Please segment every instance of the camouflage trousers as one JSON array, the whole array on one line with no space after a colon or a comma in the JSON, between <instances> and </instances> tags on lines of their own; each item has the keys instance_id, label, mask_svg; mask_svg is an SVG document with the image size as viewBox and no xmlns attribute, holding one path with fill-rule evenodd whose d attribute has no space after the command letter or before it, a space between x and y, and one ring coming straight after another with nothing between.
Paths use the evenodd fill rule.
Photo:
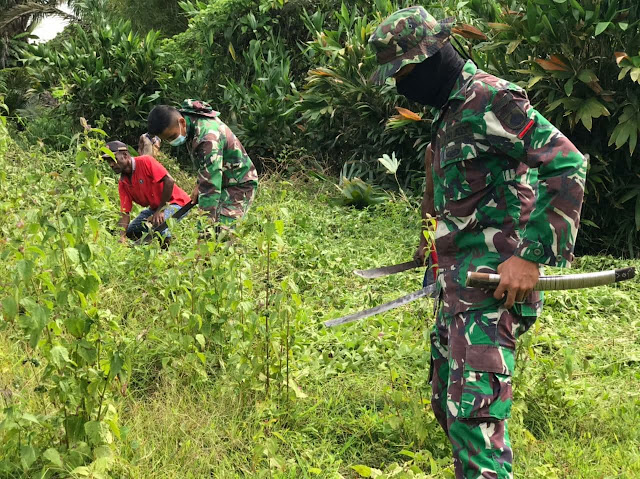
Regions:
<instances>
[{"instance_id":1,"label":"camouflage trousers","mask_svg":"<svg viewBox=\"0 0 640 479\"><path fill-rule=\"evenodd\" d=\"M199 188L200 188L199 203L200 208L208 212L210 217L214 222L218 222L225 226L229 226L246 214L254 198L257 187L257 183L249 182L235 185L223 188L221 193L214 191L210 191L206 183L201 182Z\"/></svg>"},{"instance_id":2,"label":"camouflage trousers","mask_svg":"<svg viewBox=\"0 0 640 479\"><path fill-rule=\"evenodd\" d=\"M488 478L497 479L512 478L512 453L506 420L510 415L512 403L512 391L511 378L514 371L516 339L532 325L536 317L523 317L510 310L500 309L492 311L469 311L457 314L449 314L439 310L431 336L431 361L432 407L436 417L452 444L456 479Z\"/></svg>"}]
</instances>

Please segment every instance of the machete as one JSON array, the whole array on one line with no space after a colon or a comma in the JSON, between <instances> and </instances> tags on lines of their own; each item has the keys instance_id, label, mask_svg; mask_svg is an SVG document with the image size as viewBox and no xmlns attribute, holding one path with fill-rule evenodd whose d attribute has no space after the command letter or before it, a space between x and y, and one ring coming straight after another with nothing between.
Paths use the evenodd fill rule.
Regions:
<instances>
[{"instance_id":1,"label":"machete","mask_svg":"<svg viewBox=\"0 0 640 479\"><path fill-rule=\"evenodd\" d=\"M560 275L540 276L538 281L533 289L537 291L544 291L577 289L593 287L610 284L631 279L635 276L635 267L624 268L606 271L587 273L583 273L572 275ZM500 274L494 274L486 273L468 272L467 277L466 286L492 289L496 289L500 281Z\"/></svg>"},{"instance_id":2,"label":"machete","mask_svg":"<svg viewBox=\"0 0 640 479\"><path fill-rule=\"evenodd\" d=\"M355 270L354 273L359 276L366 279L372 279L381 277L401 272L412 269L418 268L425 265L418 260L413 260L408 262L382 267L365 270Z\"/></svg>"},{"instance_id":3,"label":"machete","mask_svg":"<svg viewBox=\"0 0 640 479\"><path fill-rule=\"evenodd\" d=\"M422 289L384 304L339 318L333 320L329 320L324 322L325 327L332 327L356 321L362 319L384 312L391 310L409 303L415 300L434 293L437 285L434 283Z\"/></svg>"},{"instance_id":4,"label":"machete","mask_svg":"<svg viewBox=\"0 0 640 479\"><path fill-rule=\"evenodd\" d=\"M197 203L190 202L184 205L169 218L171 218L177 221L187 214ZM167 228L167 224L166 220L153 228L153 233L157 232L161 232Z\"/></svg>"},{"instance_id":5,"label":"machete","mask_svg":"<svg viewBox=\"0 0 640 479\"><path fill-rule=\"evenodd\" d=\"M577 289L601 286L631 279L635 277L635 267L627 267L613 270L589 273L583 273L572 275L560 275L540 276L534 290L543 291ZM436 287L435 283L420 290L387 303L339 318L323 322L326 327L332 327L360 320L402 306L422 297L429 295L435 291ZM495 289L500 281L500 274L469 272L467 276L466 287L473 287Z\"/></svg>"}]
</instances>

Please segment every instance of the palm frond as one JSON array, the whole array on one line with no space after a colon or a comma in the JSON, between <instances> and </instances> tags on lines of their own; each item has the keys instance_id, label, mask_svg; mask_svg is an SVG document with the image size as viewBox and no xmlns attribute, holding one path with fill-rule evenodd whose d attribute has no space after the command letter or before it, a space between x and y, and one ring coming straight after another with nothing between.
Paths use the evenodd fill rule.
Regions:
<instances>
[{"instance_id":1,"label":"palm frond","mask_svg":"<svg viewBox=\"0 0 640 479\"><path fill-rule=\"evenodd\" d=\"M33 17L41 18L47 15L57 15L67 19L74 20L77 18L53 5L40 4L35 2L28 2L23 4L17 5L0 14L0 33L4 33L12 23L18 20ZM22 32L13 32L17 34Z\"/></svg>"}]
</instances>

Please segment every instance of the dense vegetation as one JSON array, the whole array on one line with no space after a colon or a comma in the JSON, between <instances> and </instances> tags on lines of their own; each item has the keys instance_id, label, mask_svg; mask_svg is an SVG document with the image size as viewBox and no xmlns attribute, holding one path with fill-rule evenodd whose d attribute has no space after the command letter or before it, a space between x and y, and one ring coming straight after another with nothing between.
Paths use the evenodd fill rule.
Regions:
<instances>
[{"instance_id":1,"label":"dense vegetation","mask_svg":"<svg viewBox=\"0 0 640 479\"><path fill-rule=\"evenodd\" d=\"M154 246L130 249L116 242L117 196L113 174L95 159L101 133L81 133L73 150L54 154L3 143L0 158L1 305L0 360L0 451L0 477L375 477L377 468L390 477L451 477L449 445L431 413L426 373L428 366L428 329L432 323L430 299L347 327L326 330L320 322L419 289L421 272L411 272L368 283L353 278L352 269L405 260L413 252L418 223L417 205L398 198L362 211L329 204L338 193L332 183L300 172L288 180L275 176L264 181L258 200L234 243L197 242L197 217L189 217L178 226L171 253ZM517 477L635 477L639 474L640 340L637 316L640 290L635 282L617 286L549 294L545 314L520 344L512 434L515 447ZM622 264L610 258L583 257L577 270L593 271ZM163 160L184 186L192 181L167 159Z\"/></svg>"},{"instance_id":2,"label":"dense vegetation","mask_svg":"<svg viewBox=\"0 0 640 479\"><path fill-rule=\"evenodd\" d=\"M375 61L365 42L378 21L394 9L418 2L439 16L456 15L460 22L455 36L480 67L527 87L532 102L592 158L578 251L577 271L591 271L639 262L595 254L638 257L640 194L637 137L640 130L640 8L635 0L448 0L443 2L303 0L246 0L170 1L91 0L72 2L75 21L53 42L27 45L34 20L61 3L11 0L0 4L0 115L0 477L387 477L452 478L450 448L431 411L426 377L432 305L430 299L350 326L328 330L320 322L418 290L421 273L410 272L368 283L353 278L352 270L408 260L417 245L423 152L429 137L430 112L396 95L393 86L375 87L366 83ZM544 315L520 343L511 434L516 454L516 478L635 478L640 474L640 342L638 316L640 287L630 282L611 287L548 294ZM118 137L135 145L148 111L159 102L177 102L188 96L210 100L238 134L264 173L257 201L232 242L199 241L195 212L178 225L170 252L151 246L130 249L118 243L116 178L97 158L107 138ZM165 147L162 161L184 188L193 183L182 150Z\"/></svg>"},{"instance_id":3,"label":"dense vegetation","mask_svg":"<svg viewBox=\"0 0 640 479\"><path fill-rule=\"evenodd\" d=\"M640 225L640 187L634 180L639 172L637 141L640 130L640 8L635 0L512 0L421 2L381 0L343 3L337 0L230 0L173 2L89 0L73 3L78 23L69 27L58 39L43 45L26 47L20 34L5 40L8 69L0 70L0 95L4 96L13 123L31 142L39 141L57 150L66 149L77 115L84 115L91 124L135 144L147 113L156 102L178 102L189 96L211 101L242 138L253 158L266 167L292 170L323 165L349 179L356 177L386 188L396 185L376 159L394 153L399 160L398 177L404 189L419 195L422 185L422 155L429 137L430 113L396 95L393 86L373 87L366 82L374 67L374 59L365 42L377 23L394 9L416 3L426 5L436 16L455 15L460 22L455 35L466 51L483 69L516 82L528 89L532 103L560 127L591 159L582 233L577 247L579 254L604 252L636 257ZM23 31L29 17L21 16L21 23L5 23L5 34Z\"/></svg>"}]
</instances>

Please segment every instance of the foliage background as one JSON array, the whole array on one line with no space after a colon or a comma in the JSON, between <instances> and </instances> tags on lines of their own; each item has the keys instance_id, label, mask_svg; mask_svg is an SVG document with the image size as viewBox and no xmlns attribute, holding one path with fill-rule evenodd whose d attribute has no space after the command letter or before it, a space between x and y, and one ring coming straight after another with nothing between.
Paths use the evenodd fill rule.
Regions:
<instances>
[{"instance_id":1,"label":"foliage background","mask_svg":"<svg viewBox=\"0 0 640 479\"><path fill-rule=\"evenodd\" d=\"M77 22L47 45L27 46L28 29L9 36L8 67L0 71L0 472L3 477L348 477L452 478L449 446L430 409L427 379L430 301L344 328L327 330L318 325L324 320L387 301L419 288L420 271L366 284L352 280L352 269L403 261L413 253L418 228L423 149L429 136L430 113L396 95L393 86L373 87L366 81L376 65L365 42L377 23L406 1L266 0L225 0L172 2L89 0L73 3ZM592 158L579 253L608 251L619 256L636 256L640 195L637 140L640 57L638 5L632 1L584 0L418 2L439 16L455 14L462 25L455 37L481 67L527 87L532 101ZM631 282L612 287L550 294L544 315L520 343L512 433L519 477L638 477L640 428L638 308L640 289ZM155 247L128 249L116 243L117 200L114 177L97 159L106 139L118 136L135 145L148 111L157 102L174 102L198 96L215 104L266 174L256 203L233 244L199 241L196 214L182 222L170 255ZM606 256L583 256L576 262L577 271L593 271L635 263ZM171 157L161 159L184 188L195 181ZM164 151L180 158L185 152L168 148Z\"/></svg>"},{"instance_id":2,"label":"foliage background","mask_svg":"<svg viewBox=\"0 0 640 479\"><path fill-rule=\"evenodd\" d=\"M16 45L13 51L15 67L0 71L0 84L14 129L22 130L27 142L40 141L57 150L68 147L69 116L84 115L91 123L134 144L150 108L157 102L176 103L187 97L203 98L213 103L240 137L259 167L292 172L313 167L350 180L357 177L389 190L397 186L377 160L384 154L396 153L401 188L419 196L423 182L422 156L429 137L430 112L396 95L393 86L373 87L366 82L376 63L365 42L377 23L389 12L416 2L383 0L342 3L336 0L233 0L166 2L162 9L151 0L143 2L92 0L74 5L80 23L49 44L25 49ZM465 1L449 0L441 3L419 2L438 16L455 15L462 26L455 35L465 50L483 69L520 84L528 90L532 103L555 123L591 160L578 254L604 252L636 257L640 216L640 192L637 139L640 128L640 42L638 4L631 0L516 0ZM181 158L185 152L172 151Z\"/></svg>"}]
</instances>

